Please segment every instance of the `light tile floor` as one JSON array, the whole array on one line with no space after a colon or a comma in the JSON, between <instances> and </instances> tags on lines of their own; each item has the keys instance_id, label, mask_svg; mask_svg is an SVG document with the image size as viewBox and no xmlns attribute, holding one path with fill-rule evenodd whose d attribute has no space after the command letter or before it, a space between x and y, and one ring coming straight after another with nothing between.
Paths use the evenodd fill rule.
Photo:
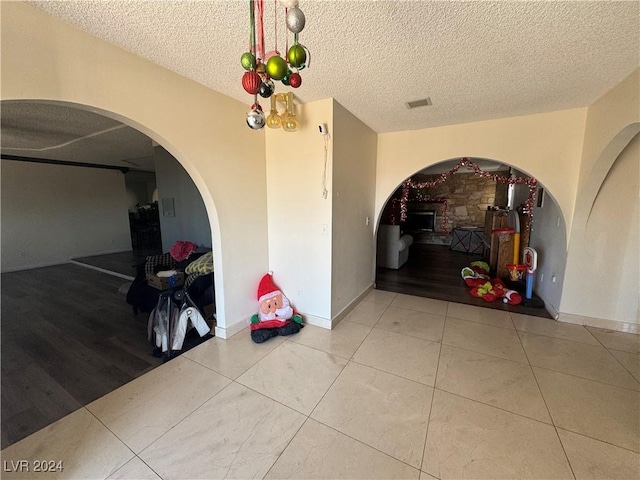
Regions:
<instances>
[{"instance_id":1,"label":"light tile floor","mask_svg":"<svg viewBox=\"0 0 640 480\"><path fill-rule=\"evenodd\" d=\"M216 338L207 342L2 451L2 478L154 479L259 478L310 478L515 479L519 478L640 479L640 337L544 319L375 290L332 331L308 325L299 334L255 345L245 331L226 341Z\"/></svg>"}]
</instances>

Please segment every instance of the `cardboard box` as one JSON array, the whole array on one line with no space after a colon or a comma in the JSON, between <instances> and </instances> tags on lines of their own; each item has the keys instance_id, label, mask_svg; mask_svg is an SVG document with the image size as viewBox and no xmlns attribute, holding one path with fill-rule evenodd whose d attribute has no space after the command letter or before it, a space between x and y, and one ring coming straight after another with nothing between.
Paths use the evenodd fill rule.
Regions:
<instances>
[{"instance_id":1,"label":"cardboard box","mask_svg":"<svg viewBox=\"0 0 640 480\"><path fill-rule=\"evenodd\" d=\"M178 272L177 274L171 277L159 277L153 274L147 274L147 281L148 285L159 290L168 290L166 289L182 286L184 283L184 272Z\"/></svg>"}]
</instances>

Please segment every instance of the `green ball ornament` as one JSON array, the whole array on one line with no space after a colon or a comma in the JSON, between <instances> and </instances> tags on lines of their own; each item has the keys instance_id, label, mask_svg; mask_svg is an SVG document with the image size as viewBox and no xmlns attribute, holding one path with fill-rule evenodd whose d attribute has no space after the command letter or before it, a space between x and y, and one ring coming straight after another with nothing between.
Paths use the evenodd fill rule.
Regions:
<instances>
[{"instance_id":1,"label":"green ball ornament","mask_svg":"<svg viewBox=\"0 0 640 480\"><path fill-rule=\"evenodd\" d=\"M241 63L242 67L246 70L250 70L256 67L256 60L255 56L251 53L249 52L245 52L241 57Z\"/></svg>"},{"instance_id":2,"label":"green ball ornament","mask_svg":"<svg viewBox=\"0 0 640 480\"><path fill-rule=\"evenodd\" d=\"M289 64L294 67L298 68L302 66L305 62L307 58L306 52L303 46L299 44L294 44L289 48L287 56Z\"/></svg>"},{"instance_id":3,"label":"green ball ornament","mask_svg":"<svg viewBox=\"0 0 640 480\"><path fill-rule=\"evenodd\" d=\"M286 61L282 57L275 55L270 57L266 65L266 72L272 79L277 80L282 80L286 75L288 70Z\"/></svg>"}]
</instances>

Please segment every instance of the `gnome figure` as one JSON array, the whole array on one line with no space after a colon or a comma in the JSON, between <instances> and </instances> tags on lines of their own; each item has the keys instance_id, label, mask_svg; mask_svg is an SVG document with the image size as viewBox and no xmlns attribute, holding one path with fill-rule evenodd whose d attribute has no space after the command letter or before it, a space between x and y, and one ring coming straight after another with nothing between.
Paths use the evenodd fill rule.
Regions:
<instances>
[{"instance_id":1,"label":"gnome figure","mask_svg":"<svg viewBox=\"0 0 640 480\"><path fill-rule=\"evenodd\" d=\"M270 272L262 277L258 289L257 296L259 304L259 313L251 317L251 336L254 342L261 343L272 337L279 335L290 335L296 333L303 327L302 322L302 317L294 311L290 304L288 299L273 282L272 273Z\"/></svg>"}]
</instances>

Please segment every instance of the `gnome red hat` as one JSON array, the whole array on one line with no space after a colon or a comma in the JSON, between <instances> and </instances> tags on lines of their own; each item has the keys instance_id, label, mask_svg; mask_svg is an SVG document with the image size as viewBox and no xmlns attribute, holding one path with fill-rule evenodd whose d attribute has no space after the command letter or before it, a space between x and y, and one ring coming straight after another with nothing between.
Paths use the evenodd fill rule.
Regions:
<instances>
[{"instance_id":1,"label":"gnome red hat","mask_svg":"<svg viewBox=\"0 0 640 480\"><path fill-rule=\"evenodd\" d=\"M260 282L258 287L257 298L258 302L263 302L263 301L276 296L282 294L279 288L274 284L271 271L263 276Z\"/></svg>"},{"instance_id":2,"label":"gnome red hat","mask_svg":"<svg viewBox=\"0 0 640 480\"><path fill-rule=\"evenodd\" d=\"M521 303L522 302L522 298L520 294L516 291L514 290L507 290L505 294L504 295L503 302L508 304L511 305L517 305Z\"/></svg>"}]
</instances>

